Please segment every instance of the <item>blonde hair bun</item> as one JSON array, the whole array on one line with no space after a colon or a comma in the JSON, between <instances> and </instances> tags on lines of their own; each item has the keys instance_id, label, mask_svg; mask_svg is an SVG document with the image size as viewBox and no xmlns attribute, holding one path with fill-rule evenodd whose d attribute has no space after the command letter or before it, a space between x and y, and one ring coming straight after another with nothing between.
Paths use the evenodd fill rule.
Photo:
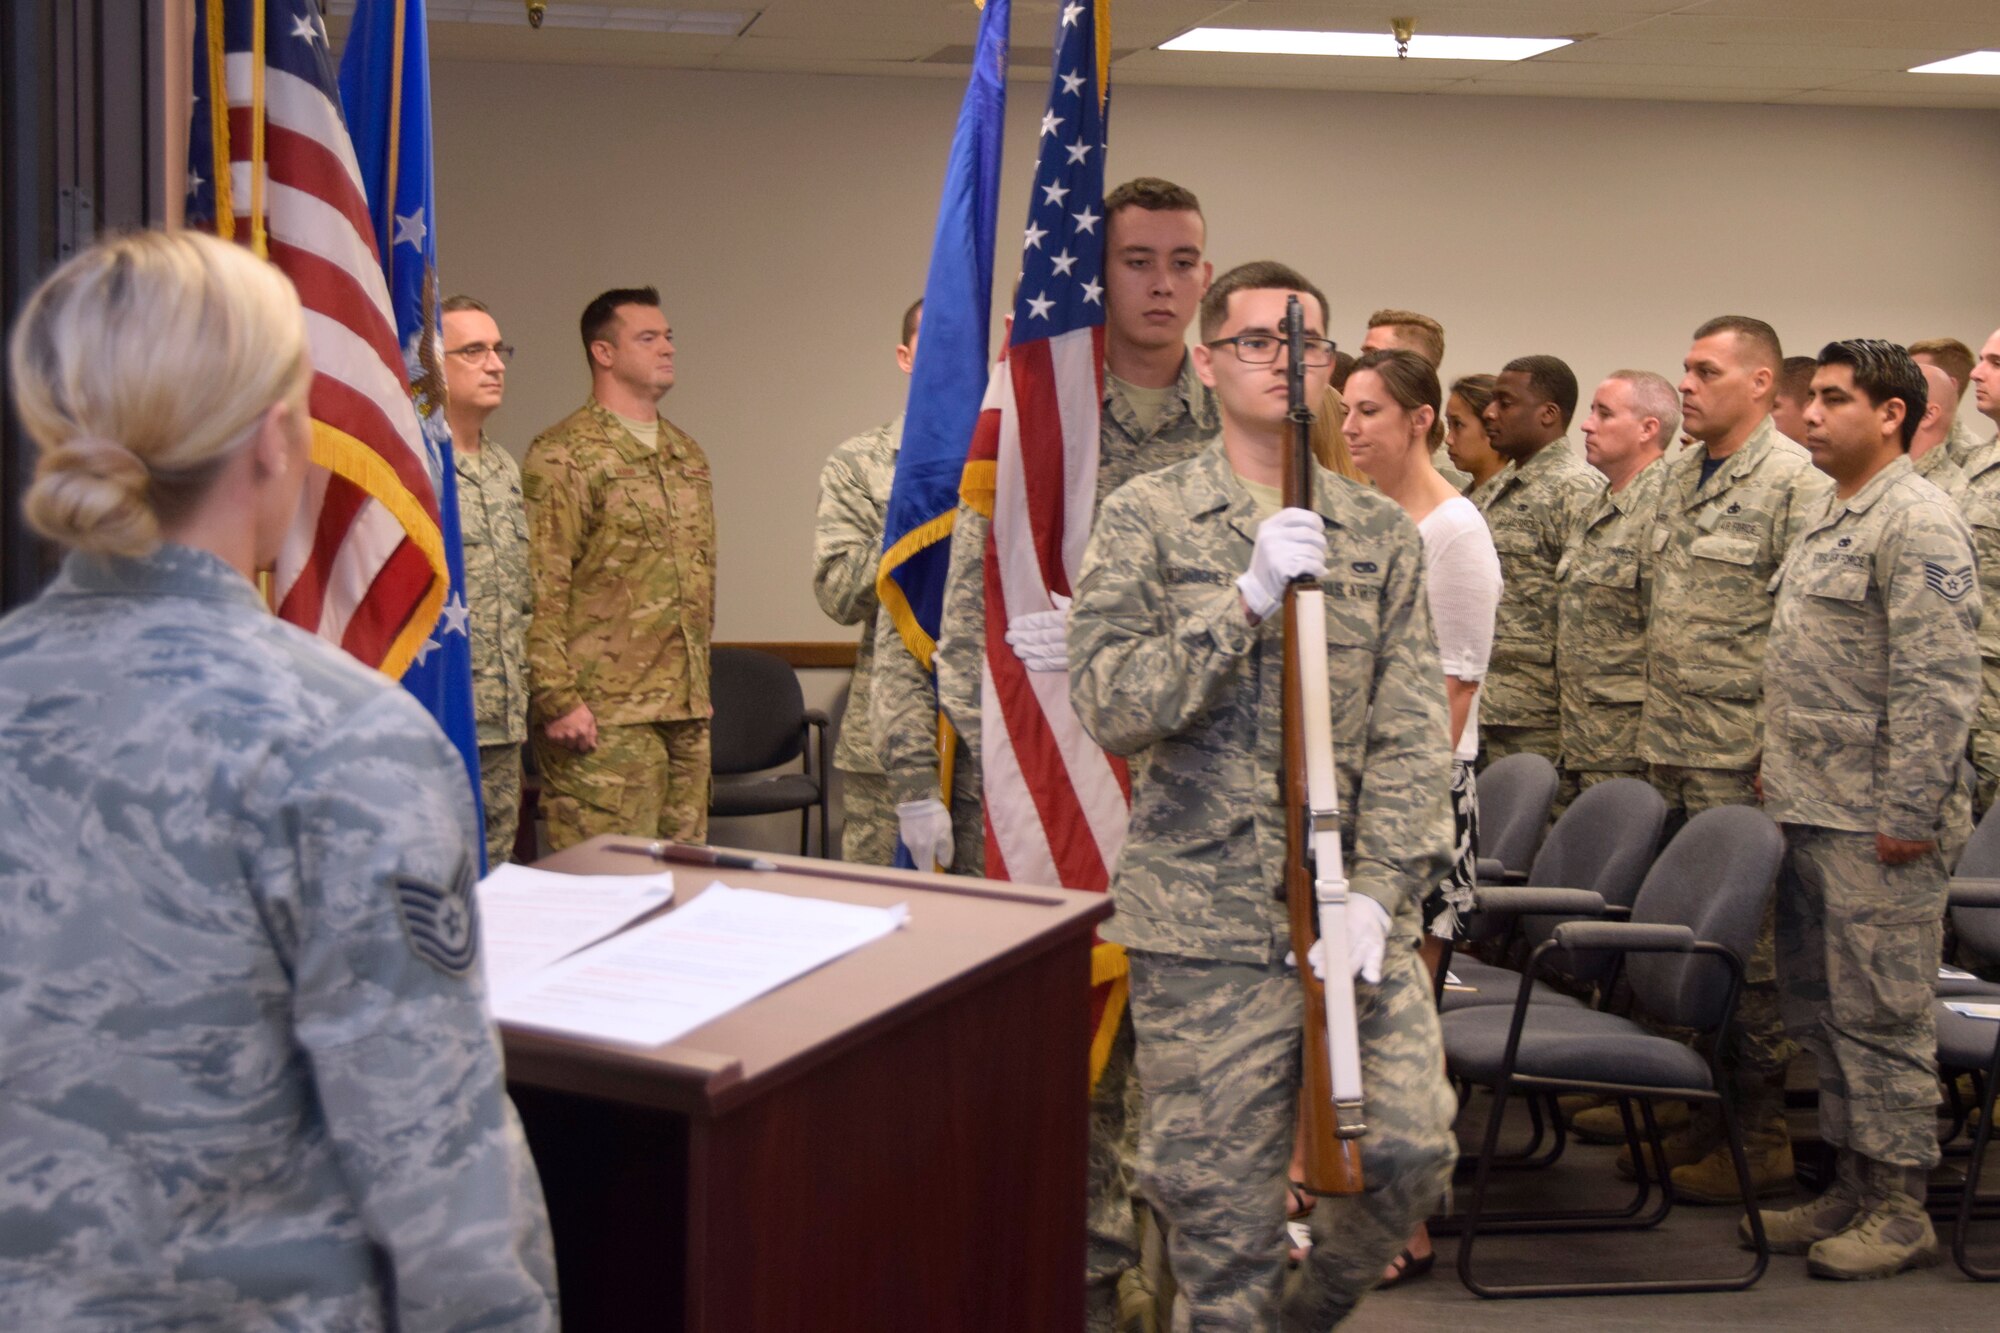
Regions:
<instances>
[{"instance_id":1,"label":"blonde hair bun","mask_svg":"<svg viewBox=\"0 0 2000 1333\"><path fill-rule=\"evenodd\" d=\"M158 519L146 499L151 475L137 455L116 441L90 436L78 436L43 451L23 505L27 519L39 532L65 545L115 555L144 556L159 544Z\"/></svg>"},{"instance_id":2,"label":"blonde hair bun","mask_svg":"<svg viewBox=\"0 0 2000 1333\"><path fill-rule=\"evenodd\" d=\"M13 332L9 351L16 411L41 454L23 509L29 525L54 541L85 551L131 556L148 555L178 520L194 508L266 410L303 393L311 377L303 314L293 285L277 269L239 247L196 232L155 230L108 237L63 264L30 295Z\"/></svg>"}]
</instances>

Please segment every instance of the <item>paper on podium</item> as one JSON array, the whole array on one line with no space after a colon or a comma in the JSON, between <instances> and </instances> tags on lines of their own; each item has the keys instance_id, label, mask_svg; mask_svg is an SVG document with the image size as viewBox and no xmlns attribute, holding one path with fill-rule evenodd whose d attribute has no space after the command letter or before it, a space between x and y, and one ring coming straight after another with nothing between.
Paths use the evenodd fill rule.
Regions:
<instances>
[{"instance_id":1,"label":"paper on podium","mask_svg":"<svg viewBox=\"0 0 2000 1333\"><path fill-rule=\"evenodd\" d=\"M692 902L540 972L495 1001L496 1016L517 1025L646 1046L660 1045L898 928L908 917L906 905L881 908L725 886L717 881Z\"/></svg>"},{"instance_id":2,"label":"paper on podium","mask_svg":"<svg viewBox=\"0 0 2000 1333\"><path fill-rule=\"evenodd\" d=\"M489 992L496 996L549 965L611 935L645 913L672 899L674 893L672 872L630 876L578 876L507 864L491 872L478 885L482 956Z\"/></svg>"}]
</instances>

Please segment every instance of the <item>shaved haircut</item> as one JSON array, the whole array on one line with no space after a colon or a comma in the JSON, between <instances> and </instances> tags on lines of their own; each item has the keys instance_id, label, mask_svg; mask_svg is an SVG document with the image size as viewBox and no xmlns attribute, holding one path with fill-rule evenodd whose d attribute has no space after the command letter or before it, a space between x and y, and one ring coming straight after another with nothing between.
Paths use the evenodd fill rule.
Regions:
<instances>
[{"instance_id":1,"label":"shaved haircut","mask_svg":"<svg viewBox=\"0 0 2000 1333\"><path fill-rule=\"evenodd\" d=\"M1442 364L1445 347L1444 327L1436 319L1413 311L1394 309L1384 309L1373 312L1366 325L1369 330L1385 327L1395 329L1409 349L1429 361L1434 369Z\"/></svg>"},{"instance_id":2,"label":"shaved haircut","mask_svg":"<svg viewBox=\"0 0 2000 1333\"><path fill-rule=\"evenodd\" d=\"M1739 344L1749 352L1752 358L1770 369L1775 379L1782 369L1784 358L1781 342L1774 328L1765 321L1742 315L1725 315L1707 321L1695 331L1694 341L1699 341L1723 332L1735 333Z\"/></svg>"}]
</instances>

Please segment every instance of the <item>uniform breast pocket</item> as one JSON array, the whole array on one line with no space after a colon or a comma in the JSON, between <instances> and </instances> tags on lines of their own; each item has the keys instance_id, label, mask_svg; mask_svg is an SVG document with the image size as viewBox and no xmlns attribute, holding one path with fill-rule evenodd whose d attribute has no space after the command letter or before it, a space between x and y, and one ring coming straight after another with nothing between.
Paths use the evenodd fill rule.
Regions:
<instances>
[{"instance_id":1,"label":"uniform breast pocket","mask_svg":"<svg viewBox=\"0 0 2000 1333\"><path fill-rule=\"evenodd\" d=\"M605 496L605 517L607 526L622 540L635 545L657 548L667 547L670 515L667 496L657 477L649 471L635 468L615 470Z\"/></svg>"},{"instance_id":2,"label":"uniform breast pocket","mask_svg":"<svg viewBox=\"0 0 2000 1333\"><path fill-rule=\"evenodd\" d=\"M1840 663L1876 661L1886 645L1886 618L1870 604L1871 573L1864 567L1840 567L1808 573L1800 582L1800 590L1808 600L1800 612L1806 623L1799 625L1799 633L1810 636L1814 655Z\"/></svg>"},{"instance_id":3,"label":"uniform breast pocket","mask_svg":"<svg viewBox=\"0 0 2000 1333\"><path fill-rule=\"evenodd\" d=\"M1967 517L1971 532L1976 559L1983 576L1982 584L1992 577L1992 571L2000 570L2000 503L1983 498L1968 505ZM1991 622L1995 617L1990 613L1985 619Z\"/></svg>"}]
</instances>

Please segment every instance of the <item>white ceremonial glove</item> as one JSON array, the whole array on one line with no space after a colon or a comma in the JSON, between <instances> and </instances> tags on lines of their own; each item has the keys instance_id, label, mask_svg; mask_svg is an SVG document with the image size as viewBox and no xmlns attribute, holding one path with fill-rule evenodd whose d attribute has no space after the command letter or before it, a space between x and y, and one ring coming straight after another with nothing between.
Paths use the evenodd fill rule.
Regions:
<instances>
[{"instance_id":1,"label":"white ceremonial glove","mask_svg":"<svg viewBox=\"0 0 2000 1333\"><path fill-rule=\"evenodd\" d=\"M916 869L927 871L934 865L948 869L953 862L954 844L950 813L938 798L927 798L916 801L898 803L899 838L909 851Z\"/></svg>"},{"instance_id":2,"label":"white ceremonial glove","mask_svg":"<svg viewBox=\"0 0 2000 1333\"><path fill-rule=\"evenodd\" d=\"M1286 585L1299 575L1325 577L1327 548L1322 517L1313 511L1286 507L1264 521L1258 527L1250 568L1235 581L1250 612L1261 621L1278 608Z\"/></svg>"},{"instance_id":3,"label":"white ceremonial glove","mask_svg":"<svg viewBox=\"0 0 2000 1333\"><path fill-rule=\"evenodd\" d=\"M1380 984L1390 919L1386 911L1374 899L1351 893L1345 905L1351 975L1371 985ZM1308 951L1308 961L1318 979L1325 981L1324 940L1318 940Z\"/></svg>"},{"instance_id":4,"label":"white ceremonial glove","mask_svg":"<svg viewBox=\"0 0 2000 1333\"><path fill-rule=\"evenodd\" d=\"M1013 617L1004 637L1025 667L1032 672L1066 672L1068 668L1066 625L1071 598L1058 593L1050 593L1055 609Z\"/></svg>"}]
</instances>

